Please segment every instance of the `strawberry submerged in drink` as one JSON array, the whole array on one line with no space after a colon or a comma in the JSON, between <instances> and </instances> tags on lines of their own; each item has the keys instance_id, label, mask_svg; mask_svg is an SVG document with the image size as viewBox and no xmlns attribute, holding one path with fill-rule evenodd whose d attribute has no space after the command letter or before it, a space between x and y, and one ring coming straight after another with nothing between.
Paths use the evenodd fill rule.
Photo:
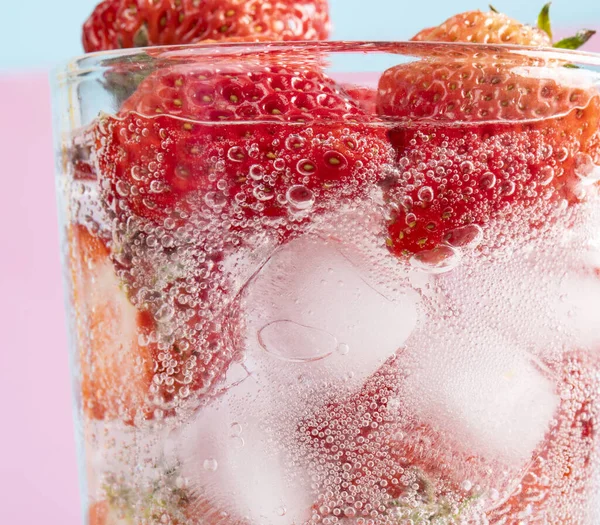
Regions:
<instances>
[{"instance_id":1,"label":"strawberry submerged in drink","mask_svg":"<svg viewBox=\"0 0 600 525\"><path fill-rule=\"evenodd\" d=\"M68 100L70 120L60 138L59 192L63 205L79 436L88 525L426 525L592 525L599 521L600 480L597 430L600 407L600 337L596 329L600 300L600 97L596 57L570 52L593 35L589 31L553 44L546 5L535 29L495 12L467 12L417 34L411 43L281 43L276 40L325 38L329 27L326 2L231 2L227 4L180 2L129 5L103 1L83 30L90 50L158 44L195 44L109 54L85 70ZM391 67L375 75L364 61L381 54ZM351 56L356 72L339 72Z\"/></svg>"}]
</instances>

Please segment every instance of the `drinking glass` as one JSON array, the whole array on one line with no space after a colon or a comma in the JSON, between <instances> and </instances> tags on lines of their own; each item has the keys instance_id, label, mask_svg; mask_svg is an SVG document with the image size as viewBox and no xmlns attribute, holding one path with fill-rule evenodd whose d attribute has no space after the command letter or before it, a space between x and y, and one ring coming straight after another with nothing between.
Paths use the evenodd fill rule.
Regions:
<instances>
[{"instance_id":1,"label":"drinking glass","mask_svg":"<svg viewBox=\"0 0 600 525\"><path fill-rule=\"evenodd\" d=\"M364 42L197 44L104 52L76 58L56 71L54 81L57 182L67 298L76 426L85 523L93 525L209 525L596 524L600 522L599 422L600 400L600 201L599 56L580 52L471 44Z\"/></svg>"}]
</instances>

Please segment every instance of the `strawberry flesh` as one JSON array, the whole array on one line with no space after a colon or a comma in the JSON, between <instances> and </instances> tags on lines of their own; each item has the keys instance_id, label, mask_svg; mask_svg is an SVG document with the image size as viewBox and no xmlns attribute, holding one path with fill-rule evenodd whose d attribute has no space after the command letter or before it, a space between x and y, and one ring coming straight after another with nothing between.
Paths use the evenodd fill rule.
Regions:
<instances>
[{"instance_id":1,"label":"strawberry flesh","mask_svg":"<svg viewBox=\"0 0 600 525\"><path fill-rule=\"evenodd\" d=\"M73 288L73 302L75 306L80 353L79 362L81 373L81 396L84 413L94 419L113 419L118 417L129 422L144 410L153 374L153 357L150 347L138 345L138 330L147 324L143 313L137 311L131 304L123 291L115 274L106 243L82 225L73 225L70 231L71 265Z\"/></svg>"}]
</instances>

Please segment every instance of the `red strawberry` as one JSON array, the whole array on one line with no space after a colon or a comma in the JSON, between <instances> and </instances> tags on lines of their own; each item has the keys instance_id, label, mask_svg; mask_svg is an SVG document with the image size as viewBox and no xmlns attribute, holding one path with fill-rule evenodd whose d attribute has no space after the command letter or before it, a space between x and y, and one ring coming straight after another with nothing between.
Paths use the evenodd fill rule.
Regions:
<instances>
[{"instance_id":1,"label":"red strawberry","mask_svg":"<svg viewBox=\"0 0 600 525\"><path fill-rule=\"evenodd\" d=\"M241 241L239 230L262 233L269 218L286 234L298 228L293 224L306 219L308 211L319 210L338 200L364 195L381 176L381 167L392 158L384 131L369 131L366 117L328 77L298 65L293 71L280 66L222 66L218 74L189 65L160 70L143 81L136 93L125 104L119 117L103 117L96 125L96 170L106 211L114 214L112 260L134 306L147 313L156 327L160 360L155 366L154 382L166 407L178 392L206 391L220 376L238 345L226 338L237 332L225 312L236 293L235 284L223 267L226 255L236 250Z\"/></svg>"},{"instance_id":2,"label":"red strawberry","mask_svg":"<svg viewBox=\"0 0 600 525\"><path fill-rule=\"evenodd\" d=\"M377 93L377 89L363 86L348 84L350 85L343 85L344 89L353 100L365 111L370 114L376 114Z\"/></svg>"},{"instance_id":3,"label":"red strawberry","mask_svg":"<svg viewBox=\"0 0 600 525\"><path fill-rule=\"evenodd\" d=\"M140 247L140 240L147 241L142 231L137 232L135 240L108 248L106 242L82 225L72 225L70 231L71 267L78 336L82 404L85 414L92 419L120 419L130 424L140 418L154 417L156 409L168 413L193 392L208 393L232 360L234 343L225 339L235 330L211 312L223 307L226 291L221 289L222 277L217 269L218 261L208 247L198 255L204 259L199 263L186 259L188 278L182 280L161 275L147 259L152 253ZM168 274L168 265L175 266L166 255L159 261L165 268L160 271ZM181 303L172 298L190 297L190 290L194 291L192 297ZM127 261L140 258L133 269ZM121 233L115 231L115 244ZM162 338L163 331L168 333L167 340ZM154 282L159 278L161 282L158 288Z\"/></svg>"},{"instance_id":4,"label":"red strawberry","mask_svg":"<svg viewBox=\"0 0 600 525\"><path fill-rule=\"evenodd\" d=\"M130 302L121 287L110 260L109 251L104 241L90 232L85 226L75 225L70 228L70 258L73 289L73 302L75 307L78 339L82 405L85 414L94 419L113 419L118 417L126 421L132 421L136 414L144 410L153 374L153 360L151 348L138 344L138 337L147 323L142 314Z\"/></svg>"},{"instance_id":5,"label":"red strawberry","mask_svg":"<svg viewBox=\"0 0 600 525\"><path fill-rule=\"evenodd\" d=\"M83 27L83 45L86 52L135 47L194 43L208 39L221 40L230 37L243 37L251 40L258 36L275 40L318 40L328 38L330 26L327 0L281 0L275 3L263 0L250 0L242 2L235 0L104 0L96 8Z\"/></svg>"},{"instance_id":6,"label":"red strawberry","mask_svg":"<svg viewBox=\"0 0 600 525\"><path fill-rule=\"evenodd\" d=\"M331 79L304 66L294 67L247 65L222 67L218 74L192 65L175 67L157 72L143 82L134 96L123 105L122 117L105 119L97 129L98 168L108 184L107 198L143 217L159 222L168 217L176 219L193 209L224 212L239 226L267 217L299 219L305 217L307 211L322 208L335 198L359 196L369 190L369 185L382 176L383 167L392 159L384 132L368 126L369 118Z\"/></svg>"},{"instance_id":7,"label":"red strawberry","mask_svg":"<svg viewBox=\"0 0 600 525\"><path fill-rule=\"evenodd\" d=\"M398 152L400 174L387 185L387 197L392 208L388 242L393 253L409 255L433 249L432 260L445 257L446 251L438 249L443 242L453 245L469 242L472 235L456 228L474 224L482 228L492 220L523 209L531 213L526 227L541 222L564 202L576 202L585 196L584 180L587 185L595 181L594 165L599 163L600 94L568 68L551 68L544 79L526 64L484 59L476 61L426 61L394 67L385 72L379 82L378 113L406 121L407 125L391 132L392 141Z\"/></svg>"},{"instance_id":8,"label":"red strawberry","mask_svg":"<svg viewBox=\"0 0 600 525\"><path fill-rule=\"evenodd\" d=\"M582 46L596 32L587 30L580 31L575 37L563 39L553 45L549 14L550 4L545 4L538 18L538 26L534 27L524 24L493 9L489 12L475 11L464 12L453 16L438 26L424 29L412 38L413 41L460 42L491 44L506 44L537 47L551 47L574 49Z\"/></svg>"},{"instance_id":9,"label":"red strawberry","mask_svg":"<svg viewBox=\"0 0 600 525\"><path fill-rule=\"evenodd\" d=\"M529 26L500 13L491 11L487 13L477 10L463 13L453 16L439 26L423 30L415 35L412 40L419 41L462 42L498 44L508 44L532 46L551 46L551 41L548 35L541 29Z\"/></svg>"}]
</instances>

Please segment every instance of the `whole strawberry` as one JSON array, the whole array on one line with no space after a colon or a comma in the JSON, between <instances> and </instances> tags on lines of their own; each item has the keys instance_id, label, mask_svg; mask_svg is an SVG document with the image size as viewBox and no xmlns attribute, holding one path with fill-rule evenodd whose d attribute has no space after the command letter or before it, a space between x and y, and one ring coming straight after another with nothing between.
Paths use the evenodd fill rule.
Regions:
<instances>
[{"instance_id":1,"label":"whole strawberry","mask_svg":"<svg viewBox=\"0 0 600 525\"><path fill-rule=\"evenodd\" d=\"M106 197L118 209L125 209L154 222L162 222L166 217L176 221L192 212L225 213L233 226L242 228L269 218L297 222L332 203L334 199L355 198L365 194L371 184L383 176L384 168L393 158L384 130L368 126L374 118L357 106L333 80L307 66L286 67L257 62L253 64L223 66L218 73L193 65L177 66L158 71L142 82L137 92L123 106L120 118L107 117L97 132L99 171L106 182Z\"/></svg>"},{"instance_id":2,"label":"whole strawberry","mask_svg":"<svg viewBox=\"0 0 600 525\"><path fill-rule=\"evenodd\" d=\"M399 174L385 186L391 209L388 242L393 253L409 255L438 248L443 244L459 247L464 243L469 244L490 221L526 209L531 212L530 225L550 217L562 202L576 202L585 196L585 185L594 181L594 165L599 162L598 131L600 124L600 96L596 90L579 84L569 76L571 70L556 68L550 78L536 78L509 66L490 62L456 61L449 64L423 61L415 64L397 66L385 72L380 81L378 107L380 114L404 120L409 124L390 131L391 139L398 153Z\"/></svg>"},{"instance_id":3,"label":"whole strawberry","mask_svg":"<svg viewBox=\"0 0 600 525\"><path fill-rule=\"evenodd\" d=\"M209 39L218 40L235 37L251 40L257 38L275 40L316 40L325 39L329 36L330 24L327 0L280 0L276 2L265 0L250 0L242 2L234 0L105 0L96 7L83 28L83 46L86 52L124 48L194 43Z\"/></svg>"},{"instance_id":4,"label":"whole strawberry","mask_svg":"<svg viewBox=\"0 0 600 525\"><path fill-rule=\"evenodd\" d=\"M574 49L583 45L596 32L588 30L582 30L574 37L564 39L554 44L549 15L550 3L547 3L542 9L538 18L538 24L534 27L513 19L491 7L490 12L483 12L478 10L461 13L453 16L438 26L425 29L416 34L411 40L415 41L460 42L491 44L507 44L536 47L552 47Z\"/></svg>"},{"instance_id":5,"label":"whole strawberry","mask_svg":"<svg viewBox=\"0 0 600 525\"><path fill-rule=\"evenodd\" d=\"M502 54L497 47L495 52L483 49L475 57L432 58L391 68L381 76L376 109L379 114L405 123L389 132L398 156L398 174L384 185L390 209L388 246L397 255L417 256L416 263L445 268L445 260L455 256L454 248L472 246L481 240L482 228L491 222L523 212L527 215L523 222L525 230L545 223L562 205L579 201L596 178L595 165L600 162L600 96L589 79L570 68L559 68L560 64ZM494 11L489 13L473 12L460 14L438 27L424 30L413 39L418 40L549 46L552 38L547 5L539 16L539 28L531 28ZM575 37L558 42L554 47L577 48L594 33L583 31Z\"/></svg>"}]
</instances>

